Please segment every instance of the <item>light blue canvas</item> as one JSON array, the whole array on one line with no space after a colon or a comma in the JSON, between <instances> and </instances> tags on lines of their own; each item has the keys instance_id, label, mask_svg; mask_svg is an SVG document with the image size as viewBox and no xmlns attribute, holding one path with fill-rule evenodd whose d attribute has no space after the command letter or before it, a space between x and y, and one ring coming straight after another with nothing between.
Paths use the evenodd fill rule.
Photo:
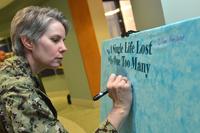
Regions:
<instances>
[{"instance_id":1,"label":"light blue canvas","mask_svg":"<svg viewBox=\"0 0 200 133\"><path fill-rule=\"evenodd\" d=\"M133 96L134 94L133 105L131 111L121 130L122 133L200 133L200 18L192 18L194 19L187 20L164 26L136 33L124 38L118 37L111 40L104 41L102 45L101 86L102 91L106 87L106 83L110 74L113 73L125 75L129 78L133 85ZM112 107L112 103L109 98L106 96L101 99L101 118L104 119Z\"/></svg>"}]
</instances>

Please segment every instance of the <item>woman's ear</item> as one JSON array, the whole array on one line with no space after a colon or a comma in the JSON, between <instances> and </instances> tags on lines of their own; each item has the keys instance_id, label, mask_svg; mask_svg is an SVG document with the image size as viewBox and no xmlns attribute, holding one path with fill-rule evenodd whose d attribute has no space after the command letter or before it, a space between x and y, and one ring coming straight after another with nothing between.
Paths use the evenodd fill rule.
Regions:
<instances>
[{"instance_id":1,"label":"woman's ear","mask_svg":"<svg viewBox=\"0 0 200 133\"><path fill-rule=\"evenodd\" d=\"M31 50L31 52L33 48L33 44L31 40L26 36L21 36L20 38L22 43L26 49Z\"/></svg>"}]
</instances>

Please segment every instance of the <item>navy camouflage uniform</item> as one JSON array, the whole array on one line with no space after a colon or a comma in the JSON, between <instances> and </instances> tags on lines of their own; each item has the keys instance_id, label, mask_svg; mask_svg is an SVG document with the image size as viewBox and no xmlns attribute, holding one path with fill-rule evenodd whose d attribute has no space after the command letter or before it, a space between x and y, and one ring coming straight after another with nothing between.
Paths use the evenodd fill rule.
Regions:
<instances>
[{"instance_id":1,"label":"navy camouflage uniform","mask_svg":"<svg viewBox=\"0 0 200 133\"><path fill-rule=\"evenodd\" d=\"M57 113L50 100L47 96L45 92L41 90L34 75L31 72L31 70L27 60L23 57L19 56L14 56L0 63L0 128L1 128L0 132L6 132L11 133L15 132L26 133L68 133L68 132L59 121L57 118ZM104 121L101 125L94 133L118 133L108 121Z\"/></svg>"}]
</instances>

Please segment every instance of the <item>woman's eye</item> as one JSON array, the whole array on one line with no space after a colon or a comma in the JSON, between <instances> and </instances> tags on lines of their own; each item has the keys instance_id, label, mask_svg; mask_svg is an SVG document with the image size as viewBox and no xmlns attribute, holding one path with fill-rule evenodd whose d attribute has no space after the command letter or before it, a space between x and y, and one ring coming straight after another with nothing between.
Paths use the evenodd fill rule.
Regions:
<instances>
[{"instance_id":1,"label":"woman's eye","mask_svg":"<svg viewBox=\"0 0 200 133\"><path fill-rule=\"evenodd\" d=\"M55 43L59 42L59 39L57 38L51 38L51 40Z\"/></svg>"}]
</instances>

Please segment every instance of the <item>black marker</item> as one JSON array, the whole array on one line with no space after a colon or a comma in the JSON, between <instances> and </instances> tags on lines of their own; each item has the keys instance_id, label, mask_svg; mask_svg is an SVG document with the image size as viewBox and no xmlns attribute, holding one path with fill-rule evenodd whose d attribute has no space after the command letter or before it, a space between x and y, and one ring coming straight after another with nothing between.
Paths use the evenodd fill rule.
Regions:
<instances>
[{"instance_id":1,"label":"black marker","mask_svg":"<svg viewBox=\"0 0 200 133\"><path fill-rule=\"evenodd\" d=\"M93 99L95 101L99 99L108 93L108 89L105 89L105 90L94 96Z\"/></svg>"}]
</instances>

